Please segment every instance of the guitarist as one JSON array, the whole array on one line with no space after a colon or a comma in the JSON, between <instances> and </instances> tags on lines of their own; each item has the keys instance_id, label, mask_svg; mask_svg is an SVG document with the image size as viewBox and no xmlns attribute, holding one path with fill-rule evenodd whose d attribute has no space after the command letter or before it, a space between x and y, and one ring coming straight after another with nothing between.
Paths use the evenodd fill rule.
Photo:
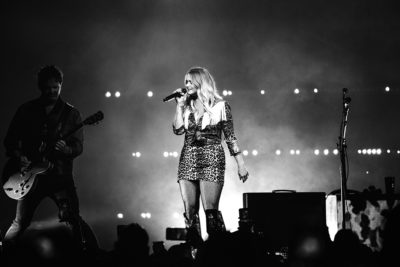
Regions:
<instances>
[{"instance_id":1,"label":"guitarist","mask_svg":"<svg viewBox=\"0 0 400 267\"><path fill-rule=\"evenodd\" d=\"M41 93L39 97L26 103L19 107L10 124L4 143L6 150L6 155L10 158L9 162L14 162L16 167L15 172L26 170L32 164L48 160L50 168L43 174L38 175L35 182L35 187L23 198L18 200L16 208L16 215L3 240L4 251L14 248L17 243L18 239L30 224L35 211L43 198L49 197L55 202L59 210L59 218L61 222L66 222L71 228L78 249L85 249L88 243L92 248L97 249L97 240L94 234L79 214L79 202L73 179L73 160L83 152L83 130L79 130L65 140L58 139L59 135L69 131L81 123L81 115L77 109L60 98L61 89L63 81L63 72L53 64L42 68L37 75L38 87ZM7 175L4 170L3 179Z\"/></svg>"}]
</instances>

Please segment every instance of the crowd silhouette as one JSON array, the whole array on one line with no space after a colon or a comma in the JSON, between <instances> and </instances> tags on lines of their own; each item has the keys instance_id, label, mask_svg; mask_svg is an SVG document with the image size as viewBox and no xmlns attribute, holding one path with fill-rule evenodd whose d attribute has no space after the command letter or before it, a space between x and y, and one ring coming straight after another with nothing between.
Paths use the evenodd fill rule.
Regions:
<instances>
[{"instance_id":1,"label":"crowd silhouette","mask_svg":"<svg viewBox=\"0 0 400 267\"><path fill-rule=\"evenodd\" d=\"M269 250L270 244L263 234L255 231L248 222L240 221L237 231L221 231L208 236L201 244L195 257L192 256L190 243L185 240L166 249L163 241L153 242L151 251L148 231L138 223L117 226L117 236L112 250L82 251L74 249L71 233L65 228L60 226L45 231L41 230L29 231L24 235L15 251L2 251L0 255L0 266L73 266L77 264L84 264L90 266L115 266L119 267L128 266L173 267L233 266L308 267L331 267L338 266L361 267L396 266L400 250L398 243L400 239L400 204L388 213L383 235L383 246L381 251L374 251L362 243L356 233L350 229L342 229L337 232L333 240L329 236L327 229L318 229L304 228L292 235L288 243L287 251L279 252Z\"/></svg>"}]
</instances>

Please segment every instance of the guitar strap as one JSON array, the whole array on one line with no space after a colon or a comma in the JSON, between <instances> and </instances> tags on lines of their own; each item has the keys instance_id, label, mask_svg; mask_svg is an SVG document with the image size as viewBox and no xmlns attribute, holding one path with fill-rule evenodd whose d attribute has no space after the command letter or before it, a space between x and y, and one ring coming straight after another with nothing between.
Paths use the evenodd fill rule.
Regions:
<instances>
[{"instance_id":1,"label":"guitar strap","mask_svg":"<svg viewBox=\"0 0 400 267\"><path fill-rule=\"evenodd\" d=\"M65 125L65 123L72 109L72 107L66 103L64 103L62 112L61 113L59 117L58 124L57 122L56 135L59 136L60 136L62 132L63 128Z\"/></svg>"}]
</instances>

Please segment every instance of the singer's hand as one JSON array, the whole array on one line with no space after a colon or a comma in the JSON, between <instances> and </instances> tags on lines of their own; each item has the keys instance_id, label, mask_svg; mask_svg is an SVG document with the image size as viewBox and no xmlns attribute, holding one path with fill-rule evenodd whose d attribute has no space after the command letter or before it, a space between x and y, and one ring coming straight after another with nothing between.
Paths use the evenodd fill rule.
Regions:
<instances>
[{"instance_id":1,"label":"singer's hand","mask_svg":"<svg viewBox=\"0 0 400 267\"><path fill-rule=\"evenodd\" d=\"M182 92L182 88L179 88L175 90L174 93L176 92L180 92L182 95L180 97L176 97L175 99L178 105L180 106L184 106L185 100L186 102L187 94L185 94Z\"/></svg>"}]
</instances>

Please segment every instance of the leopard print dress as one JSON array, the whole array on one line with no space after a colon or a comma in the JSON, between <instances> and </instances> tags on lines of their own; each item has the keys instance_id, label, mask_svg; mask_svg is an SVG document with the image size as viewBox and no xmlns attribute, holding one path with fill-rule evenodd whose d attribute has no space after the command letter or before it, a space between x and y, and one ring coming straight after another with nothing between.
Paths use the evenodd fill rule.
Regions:
<instances>
[{"instance_id":1,"label":"leopard print dress","mask_svg":"<svg viewBox=\"0 0 400 267\"><path fill-rule=\"evenodd\" d=\"M240 152L237 143L237 139L234 133L233 122L230 105L225 101L220 101L213 106L211 115L206 113L196 121L193 111L189 106L185 112L186 125L177 129L173 128L174 133L178 135L185 134L185 139L179 160L178 173L178 180L186 180L195 181L202 180L224 184L225 168L225 153L222 144L222 134L223 134L231 156L233 156Z\"/></svg>"}]
</instances>

